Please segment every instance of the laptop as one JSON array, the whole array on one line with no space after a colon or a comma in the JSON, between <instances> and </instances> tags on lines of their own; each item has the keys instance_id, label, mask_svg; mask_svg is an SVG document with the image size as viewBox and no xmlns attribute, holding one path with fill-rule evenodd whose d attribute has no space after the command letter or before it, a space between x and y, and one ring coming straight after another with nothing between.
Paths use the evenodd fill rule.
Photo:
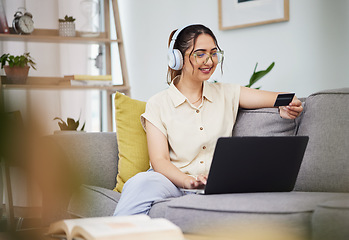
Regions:
<instances>
[{"instance_id":1,"label":"laptop","mask_svg":"<svg viewBox=\"0 0 349 240\"><path fill-rule=\"evenodd\" d=\"M217 142L205 189L181 189L186 192L191 192L199 194L214 194L237 193L268 192L288 192L293 190L307 145L309 138L308 136L279 136L268 137L229 137L219 138Z\"/></svg>"}]
</instances>

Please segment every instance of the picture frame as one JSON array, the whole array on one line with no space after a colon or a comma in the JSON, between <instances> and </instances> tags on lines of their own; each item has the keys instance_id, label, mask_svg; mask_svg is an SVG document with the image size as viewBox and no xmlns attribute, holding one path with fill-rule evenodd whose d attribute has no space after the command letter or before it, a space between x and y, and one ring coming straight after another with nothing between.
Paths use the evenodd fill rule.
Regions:
<instances>
[{"instance_id":1,"label":"picture frame","mask_svg":"<svg viewBox=\"0 0 349 240\"><path fill-rule=\"evenodd\" d=\"M219 30L226 30L243 28L267 24L286 21L289 21L289 0L218 0L219 20Z\"/></svg>"}]
</instances>

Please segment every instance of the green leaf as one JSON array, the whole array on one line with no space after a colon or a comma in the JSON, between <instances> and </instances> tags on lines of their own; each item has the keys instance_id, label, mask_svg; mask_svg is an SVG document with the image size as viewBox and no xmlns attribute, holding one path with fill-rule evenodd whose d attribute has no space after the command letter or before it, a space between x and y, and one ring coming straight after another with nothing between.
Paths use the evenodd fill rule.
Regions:
<instances>
[{"instance_id":1,"label":"green leaf","mask_svg":"<svg viewBox=\"0 0 349 240\"><path fill-rule=\"evenodd\" d=\"M80 131L84 131L85 126L86 122L85 121L81 129L80 130Z\"/></svg>"},{"instance_id":2,"label":"green leaf","mask_svg":"<svg viewBox=\"0 0 349 240\"><path fill-rule=\"evenodd\" d=\"M68 128L67 124L63 121L64 120L58 117L56 117L52 120L59 120L62 122L58 122L58 124L61 130L66 130Z\"/></svg>"},{"instance_id":3,"label":"green leaf","mask_svg":"<svg viewBox=\"0 0 349 240\"><path fill-rule=\"evenodd\" d=\"M3 54L0 58L1 64L1 68L3 68L4 64L5 66L8 59L9 55L10 54Z\"/></svg>"},{"instance_id":4,"label":"green leaf","mask_svg":"<svg viewBox=\"0 0 349 240\"><path fill-rule=\"evenodd\" d=\"M253 73L250 78L248 86L247 84L246 87L250 87L254 84L253 80L254 82L254 75L256 71L257 65L258 67L258 62L257 62L254 69Z\"/></svg>"},{"instance_id":5,"label":"green leaf","mask_svg":"<svg viewBox=\"0 0 349 240\"><path fill-rule=\"evenodd\" d=\"M52 120L59 120L63 122L64 122L63 119L59 118L60 117L56 117Z\"/></svg>"},{"instance_id":6,"label":"green leaf","mask_svg":"<svg viewBox=\"0 0 349 240\"><path fill-rule=\"evenodd\" d=\"M31 67L35 70L37 70L35 66L36 63L31 60L28 61L28 62Z\"/></svg>"},{"instance_id":7,"label":"green leaf","mask_svg":"<svg viewBox=\"0 0 349 240\"><path fill-rule=\"evenodd\" d=\"M69 130L77 130L79 123L79 121L74 122L76 121L75 120L71 118L67 118L67 122Z\"/></svg>"},{"instance_id":8,"label":"green leaf","mask_svg":"<svg viewBox=\"0 0 349 240\"><path fill-rule=\"evenodd\" d=\"M65 122L61 123L63 122L58 122L58 124L61 130L68 130L68 127Z\"/></svg>"},{"instance_id":9,"label":"green leaf","mask_svg":"<svg viewBox=\"0 0 349 240\"><path fill-rule=\"evenodd\" d=\"M65 15L65 17L61 19L61 18L57 21L61 22L74 22L76 19L71 16Z\"/></svg>"},{"instance_id":10,"label":"green leaf","mask_svg":"<svg viewBox=\"0 0 349 240\"><path fill-rule=\"evenodd\" d=\"M265 70L256 72L256 69L258 64L257 62L253 73L251 77L248 85L246 85L246 87L250 87L263 77L270 72L273 68L275 64L275 62L274 62ZM259 86L258 90L260 88Z\"/></svg>"}]
</instances>

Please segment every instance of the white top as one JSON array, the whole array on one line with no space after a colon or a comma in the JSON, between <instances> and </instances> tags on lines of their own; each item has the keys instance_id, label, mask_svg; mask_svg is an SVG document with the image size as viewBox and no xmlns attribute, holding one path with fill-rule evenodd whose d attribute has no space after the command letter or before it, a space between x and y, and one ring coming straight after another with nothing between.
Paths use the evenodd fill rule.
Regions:
<instances>
[{"instance_id":1,"label":"white top","mask_svg":"<svg viewBox=\"0 0 349 240\"><path fill-rule=\"evenodd\" d=\"M199 107L194 107L172 82L169 88L151 97L147 103L145 113L141 115L141 121L145 131L145 118L155 126L167 137L169 145L169 151L171 162L183 172L189 175L197 176L200 174L208 174L217 140L220 137L227 137L232 135L232 130L235 123L239 105L240 86L236 84L204 82L203 91L203 101Z\"/></svg>"}]
</instances>

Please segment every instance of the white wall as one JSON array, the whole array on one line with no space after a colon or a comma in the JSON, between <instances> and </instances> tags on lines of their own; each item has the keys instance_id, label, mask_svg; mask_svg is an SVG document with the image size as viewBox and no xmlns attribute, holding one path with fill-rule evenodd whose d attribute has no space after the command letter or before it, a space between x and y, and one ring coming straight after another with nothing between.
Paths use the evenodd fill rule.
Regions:
<instances>
[{"instance_id":1,"label":"white wall","mask_svg":"<svg viewBox=\"0 0 349 240\"><path fill-rule=\"evenodd\" d=\"M266 90L281 91L295 91L299 97L303 97L320 90L344 87L349 87L349 74L347 67L349 60L349 1L345 0L290 0L290 21L235 30L219 31L218 26L218 0L119 0L120 14L125 46L132 97L141 100L148 100L150 96L166 88L167 54L167 48L168 36L172 30L191 23L201 23L211 28L217 37L221 48L225 50L224 72L222 81L237 83L243 85L247 84L256 63L260 63L258 69L265 69L271 62L276 61L274 69L258 83ZM221 74L215 74L216 78Z\"/></svg>"}]
</instances>

